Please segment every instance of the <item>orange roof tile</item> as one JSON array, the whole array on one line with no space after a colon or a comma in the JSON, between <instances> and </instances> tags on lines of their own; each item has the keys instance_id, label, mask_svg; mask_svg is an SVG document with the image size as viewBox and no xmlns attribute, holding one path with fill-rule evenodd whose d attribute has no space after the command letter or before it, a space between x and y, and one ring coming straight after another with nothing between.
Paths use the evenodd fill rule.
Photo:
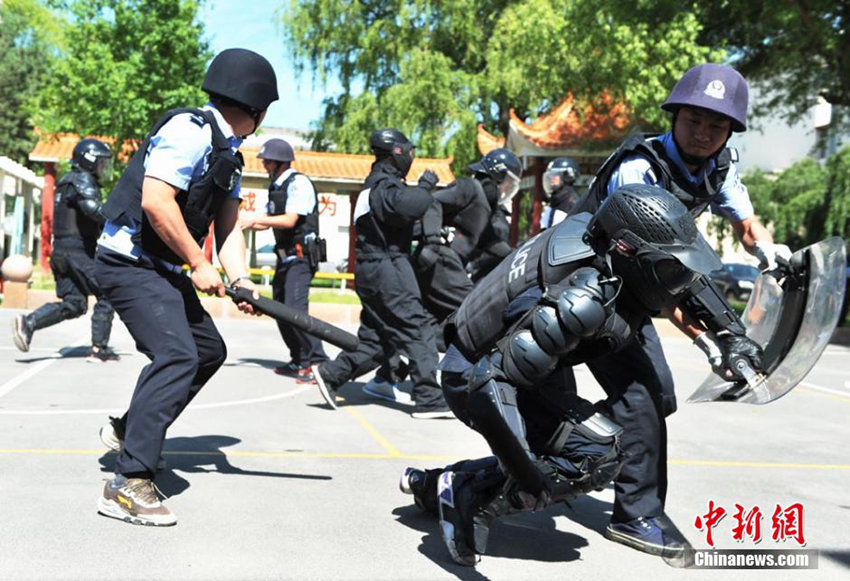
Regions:
<instances>
[{"instance_id":1,"label":"orange roof tile","mask_svg":"<svg viewBox=\"0 0 850 581\"><path fill-rule=\"evenodd\" d=\"M630 122L627 108L622 103L613 103L609 94L602 94L594 108L594 103L577 103L573 96L569 95L549 113L541 116L531 124L527 124L517 116L514 110L510 110L510 127L521 136L539 147L554 149L579 148L590 141L608 141L620 139L627 130ZM597 112L598 109L607 112Z\"/></svg>"},{"instance_id":2,"label":"orange roof tile","mask_svg":"<svg viewBox=\"0 0 850 581\"><path fill-rule=\"evenodd\" d=\"M328 152L297 151L293 167L313 179L323 179L335 181L363 182L369 173L374 157L370 155L347 154ZM42 135L29 157L30 161L53 162L70 159L74 147L80 139L78 135L68 133L52 135ZM416 158L410 172L410 176L417 176L426 169L431 169L437 173L441 185L449 184L455 179L450 167L453 157L442 159ZM257 157L260 148L242 147L242 151L245 162L245 175L266 177L266 173ZM135 142L125 142L121 156L125 160L134 152L139 143ZM95 137L113 145L114 138Z\"/></svg>"},{"instance_id":3,"label":"orange roof tile","mask_svg":"<svg viewBox=\"0 0 850 581\"><path fill-rule=\"evenodd\" d=\"M504 147L506 141L504 137L497 137L490 133L485 129L483 124L479 124L476 138L479 151L482 155L484 155L493 150L499 148Z\"/></svg>"},{"instance_id":4,"label":"orange roof tile","mask_svg":"<svg viewBox=\"0 0 850 581\"><path fill-rule=\"evenodd\" d=\"M295 159L292 167L313 179L324 179L363 182L370 171L375 156L370 155L348 154L329 152L295 151ZM437 173L440 184L449 184L455 179L450 167L453 157L443 159L423 158L416 158L409 173L410 176L417 176L426 169L430 169ZM245 160L245 174L266 175L260 160L256 157L260 149L243 147L241 151Z\"/></svg>"}]
</instances>

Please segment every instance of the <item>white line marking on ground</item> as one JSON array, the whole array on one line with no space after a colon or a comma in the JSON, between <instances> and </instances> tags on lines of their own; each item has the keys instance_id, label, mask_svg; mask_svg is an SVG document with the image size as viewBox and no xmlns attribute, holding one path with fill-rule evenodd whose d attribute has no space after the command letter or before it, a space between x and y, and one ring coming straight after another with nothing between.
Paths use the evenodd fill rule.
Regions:
<instances>
[{"instance_id":1,"label":"white line marking on ground","mask_svg":"<svg viewBox=\"0 0 850 581\"><path fill-rule=\"evenodd\" d=\"M283 393L255 398L231 401L202 404L191 404L185 409L187 411L211 409L267 402L293 397L300 394L311 390L311 386L300 386L291 391ZM85 415L98 415L120 413L124 411L117 408L106 408L102 409L81 409L59 410L0 410L0 415L70 415L74 414Z\"/></svg>"},{"instance_id":2,"label":"white line marking on ground","mask_svg":"<svg viewBox=\"0 0 850 581\"><path fill-rule=\"evenodd\" d=\"M21 374L6 382L0 386L0 398L6 395L25 381L39 373L63 357L60 352L54 350L55 356L45 361L40 362L33 368L28 369ZM77 345L81 343L85 343L91 334L87 333L81 337L74 340L70 345Z\"/></svg>"},{"instance_id":3,"label":"white line marking on ground","mask_svg":"<svg viewBox=\"0 0 850 581\"><path fill-rule=\"evenodd\" d=\"M802 386L819 391L831 394L846 397L850 397L850 393L844 391L832 389L808 382L804 381L799 384ZM844 384L848 385L849 381Z\"/></svg>"}]
</instances>

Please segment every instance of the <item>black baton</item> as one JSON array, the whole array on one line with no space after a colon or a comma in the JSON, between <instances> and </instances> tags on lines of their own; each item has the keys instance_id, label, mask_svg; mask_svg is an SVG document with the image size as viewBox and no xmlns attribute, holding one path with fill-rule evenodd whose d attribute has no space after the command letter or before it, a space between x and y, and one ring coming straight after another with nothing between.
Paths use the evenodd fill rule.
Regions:
<instances>
[{"instance_id":1,"label":"black baton","mask_svg":"<svg viewBox=\"0 0 850 581\"><path fill-rule=\"evenodd\" d=\"M234 302L246 302L252 305L258 311L275 319L291 325L309 334L317 337L347 351L355 350L359 344L357 336L308 314L294 309L282 303L263 297L255 299L252 291L244 288L237 288L225 287L227 295L232 298Z\"/></svg>"}]
</instances>

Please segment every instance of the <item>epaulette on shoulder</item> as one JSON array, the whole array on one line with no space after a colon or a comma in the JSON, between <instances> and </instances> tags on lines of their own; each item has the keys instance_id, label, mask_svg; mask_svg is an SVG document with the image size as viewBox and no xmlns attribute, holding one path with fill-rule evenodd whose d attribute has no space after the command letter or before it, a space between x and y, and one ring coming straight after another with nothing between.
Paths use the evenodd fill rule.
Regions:
<instances>
[{"instance_id":1,"label":"epaulette on shoulder","mask_svg":"<svg viewBox=\"0 0 850 581\"><path fill-rule=\"evenodd\" d=\"M198 113L189 113L189 117L191 122L199 126L199 127L203 127L206 123L206 119L202 115Z\"/></svg>"}]
</instances>

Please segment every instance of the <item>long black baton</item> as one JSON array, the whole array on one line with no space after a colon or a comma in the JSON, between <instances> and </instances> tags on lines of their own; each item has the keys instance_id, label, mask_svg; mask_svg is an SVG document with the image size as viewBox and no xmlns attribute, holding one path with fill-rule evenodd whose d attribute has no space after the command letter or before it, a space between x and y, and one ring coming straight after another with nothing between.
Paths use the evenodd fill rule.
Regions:
<instances>
[{"instance_id":1,"label":"long black baton","mask_svg":"<svg viewBox=\"0 0 850 581\"><path fill-rule=\"evenodd\" d=\"M227 295L237 302L246 302L252 305L258 311L275 319L291 325L307 333L315 336L347 351L355 350L359 344L357 336L308 314L294 309L282 303L263 297L255 299L252 293L249 289L225 287Z\"/></svg>"}]
</instances>

